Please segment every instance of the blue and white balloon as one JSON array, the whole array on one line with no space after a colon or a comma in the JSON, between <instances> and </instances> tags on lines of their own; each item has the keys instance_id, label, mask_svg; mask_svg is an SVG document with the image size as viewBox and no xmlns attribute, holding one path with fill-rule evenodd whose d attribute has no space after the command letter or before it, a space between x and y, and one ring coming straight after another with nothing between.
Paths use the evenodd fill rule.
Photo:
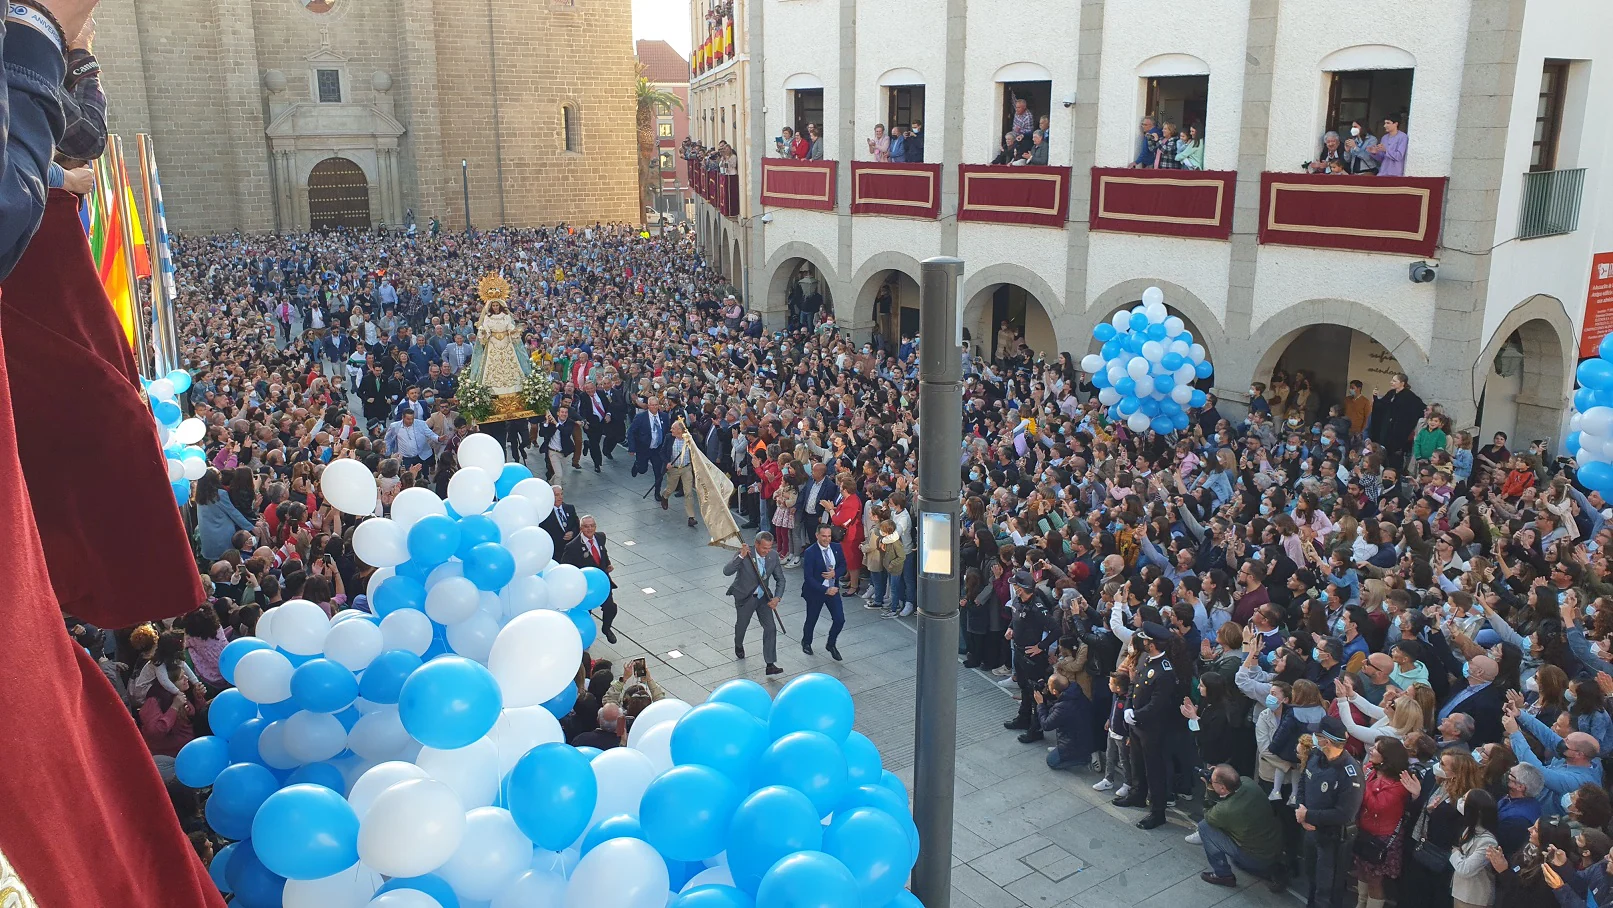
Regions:
<instances>
[{"instance_id":1,"label":"blue and white balloon","mask_svg":"<svg viewBox=\"0 0 1613 908\"><path fill-rule=\"evenodd\" d=\"M1104 346L1100 354L1089 354L1081 360L1081 369L1090 375L1111 420L1124 423L1132 432L1154 431L1163 435L1187 427L1186 407L1203 405L1204 396L1190 386L1193 381L1209 378L1213 373L1202 345L1194 342L1182 319L1168 314L1161 289L1152 286L1144 291L1141 305L1115 313L1111 320L1096 325L1092 337Z\"/></svg>"}]
</instances>

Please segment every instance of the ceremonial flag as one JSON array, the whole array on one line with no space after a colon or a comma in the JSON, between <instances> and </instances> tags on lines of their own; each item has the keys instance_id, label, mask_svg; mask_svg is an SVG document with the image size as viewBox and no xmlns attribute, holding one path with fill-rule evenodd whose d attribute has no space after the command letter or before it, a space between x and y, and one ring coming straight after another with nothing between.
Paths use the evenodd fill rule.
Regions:
<instances>
[{"instance_id":1,"label":"ceremonial flag","mask_svg":"<svg viewBox=\"0 0 1613 908\"><path fill-rule=\"evenodd\" d=\"M155 155L147 155L146 172L149 181L150 197L148 215L152 218L157 252L157 260L164 298L170 301L176 299L175 267L173 263L170 236L167 229L165 211Z\"/></svg>"},{"instance_id":2,"label":"ceremonial flag","mask_svg":"<svg viewBox=\"0 0 1613 908\"><path fill-rule=\"evenodd\" d=\"M709 544L732 548L742 541L737 523L728 507L728 502L734 491L733 483L721 470L708 459L686 427L685 443L690 455L690 464L695 483L700 511L710 537Z\"/></svg>"},{"instance_id":3,"label":"ceremonial flag","mask_svg":"<svg viewBox=\"0 0 1613 908\"><path fill-rule=\"evenodd\" d=\"M139 311L138 295L130 280L131 249L125 244L123 218L133 215L132 193L120 177L121 170L108 154L94 161L95 187L87 198L88 232L92 255L98 275L131 349L136 349L136 318ZM129 224L131 234L143 237L139 232L138 221L136 216Z\"/></svg>"}]
</instances>

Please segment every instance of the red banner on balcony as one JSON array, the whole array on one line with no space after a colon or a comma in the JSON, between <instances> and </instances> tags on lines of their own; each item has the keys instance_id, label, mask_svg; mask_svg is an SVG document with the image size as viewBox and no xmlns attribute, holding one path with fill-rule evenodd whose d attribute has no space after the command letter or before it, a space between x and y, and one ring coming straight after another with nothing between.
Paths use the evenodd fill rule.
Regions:
<instances>
[{"instance_id":1,"label":"red banner on balcony","mask_svg":"<svg viewBox=\"0 0 1613 908\"><path fill-rule=\"evenodd\" d=\"M1230 237L1237 172L1106 168L1093 168L1089 226L1094 230L1222 240Z\"/></svg>"},{"instance_id":2,"label":"red banner on balcony","mask_svg":"<svg viewBox=\"0 0 1613 908\"><path fill-rule=\"evenodd\" d=\"M1070 170L1063 167L1025 166L959 165L960 181L958 220L1063 227L1068 213Z\"/></svg>"},{"instance_id":3,"label":"red banner on balcony","mask_svg":"<svg viewBox=\"0 0 1613 908\"><path fill-rule=\"evenodd\" d=\"M852 162L852 192L851 209L854 214L879 214L933 219L939 215L941 164L881 162Z\"/></svg>"},{"instance_id":4,"label":"red banner on balcony","mask_svg":"<svg viewBox=\"0 0 1613 908\"><path fill-rule=\"evenodd\" d=\"M761 200L762 206L796 208L827 211L834 210L836 203L836 161L806 161L782 158L763 158Z\"/></svg>"},{"instance_id":5,"label":"red banner on balcony","mask_svg":"<svg viewBox=\"0 0 1613 908\"><path fill-rule=\"evenodd\" d=\"M1424 256L1434 255L1438 243L1446 179L1266 173L1261 176L1259 243Z\"/></svg>"}]
</instances>

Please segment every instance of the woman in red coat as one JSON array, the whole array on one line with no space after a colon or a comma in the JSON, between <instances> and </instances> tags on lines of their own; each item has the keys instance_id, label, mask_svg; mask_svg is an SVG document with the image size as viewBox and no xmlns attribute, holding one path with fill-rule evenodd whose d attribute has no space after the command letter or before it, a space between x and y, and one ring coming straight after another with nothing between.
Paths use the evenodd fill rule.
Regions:
<instances>
[{"instance_id":1,"label":"woman in red coat","mask_svg":"<svg viewBox=\"0 0 1613 908\"><path fill-rule=\"evenodd\" d=\"M860 577L863 561L861 546L864 536L862 522L863 503L856 493L856 481L848 475L838 481L842 494L831 518L831 524L844 530L844 536L839 542L845 558L848 580L847 591L859 590Z\"/></svg>"},{"instance_id":2,"label":"woman in red coat","mask_svg":"<svg viewBox=\"0 0 1613 908\"><path fill-rule=\"evenodd\" d=\"M1354 851L1353 870L1360 884L1366 887L1368 905L1382 906L1384 898L1384 880L1399 878L1405 849L1400 830L1406 808L1414 797L1404 780L1410 780L1408 755L1402 741L1384 735L1376 740L1366 756L1367 771L1362 803L1358 817L1358 835Z\"/></svg>"}]
</instances>

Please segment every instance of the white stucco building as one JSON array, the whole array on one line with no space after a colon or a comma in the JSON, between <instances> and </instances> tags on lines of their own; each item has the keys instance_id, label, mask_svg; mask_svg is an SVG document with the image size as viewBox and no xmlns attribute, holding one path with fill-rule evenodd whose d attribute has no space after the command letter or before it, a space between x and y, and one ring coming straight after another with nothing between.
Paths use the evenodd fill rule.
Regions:
<instances>
[{"instance_id":1,"label":"white stucco building","mask_svg":"<svg viewBox=\"0 0 1613 908\"><path fill-rule=\"evenodd\" d=\"M724 136L742 150L740 208L730 217L698 201L701 240L770 319L783 319L790 286L804 270L819 281L842 326L892 332L916 329L918 261L953 254L967 262L961 296L972 341L985 349L1005 320L1039 351L1088 352L1091 327L1156 284L1209 349L1222 399L1235 402L1275 368L1306 370L1325 399L1336 401L1350 378L1386 388L1388 371L1404 370L1425 400L1442 402L1458 424L1530 438L1560 437L1596 265L1612 269L1613 233L1613 125L1594 113L1613 105L1613 61L1597 59L1613 29L1613 5L1597 0L1423 0L1350 16L1323 0L1211 0L1184 6L1149 0L1026 0L1008 7L979 0L747 0L735 3L735 55L693 77L691 128L707 145ZM1385 116L1399 117L1410 140L1403 177L1302 175L1326 131L1359 123L1378 136ZM1205 141L1203 171L1124 169L1137 155L1140 117L1198 127ZM1017 99L1049 122L1048 167L989 168ZM925 164L873 165L867 142L875 124L921 120ZM824 162L780 162L773 147L781 126L820 123ZM877 326L874 299L888 285L897 310ZM1413 284L1409 268L1419 261L1435 268L1436 280ZM697 46L706 25L707 0L696 0Z\"/></svg>"}]
</instances>

